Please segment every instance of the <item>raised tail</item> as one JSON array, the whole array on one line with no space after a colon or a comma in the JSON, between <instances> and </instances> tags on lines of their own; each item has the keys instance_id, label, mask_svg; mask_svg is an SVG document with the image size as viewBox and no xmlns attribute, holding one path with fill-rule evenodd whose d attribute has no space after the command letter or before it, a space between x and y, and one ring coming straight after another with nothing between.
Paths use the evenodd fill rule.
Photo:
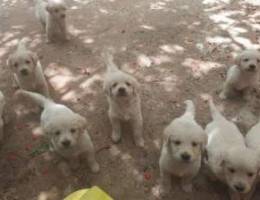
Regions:
<instances>
[{"instance_id":1,"label":"raised tail","mask_svg":"<svg viewBox=\"0 0 260 200\"><path fill-rule=\"evenodd\" d=\"M215 120L219 118L222 118L222 116L220 112L216 107L212 99L209 99L208 101L211 114L213 120Z\"/></svg>"},{"instance_id":2,"label":"raised tail","mask_svg":"<svg viewBox=\"0 0 260 200\"><path fill-rule=\"evenodd\" d=\"M42 95L38 93L28 91L20 89L21 90L17 91L17 94L20 95L27 97L28 97L33 100L36 104L43 108L44 108L49 104L55 103L50 99L49 99Z\"/></svg>"},{"instance_id":3,"label":"raised tail","mask_svg":"<svg viewBox=\"0 0 260 200\"><path fill-rule=\"evenodd\" d=\"M118 66L115 64L113 60L115 59L113 57L114 49L109 48L111 49L106 49L106 50L102 52L102 56L106 65L108 73L109 72L117 71L118 70Z\"/></svg>"},{"instance_id":4,"label":"raised tail","mask_svg":"<svg viewBox=\"0 0 260 200\"><path fill-rule=\"evenodd\" d=\"M193 118L195 114L195 109L194 104L191 100L187 100L184 102L186 105L186 109L184 115L191 115Z\"/></svg>"},{"instance_id":5,"label":"raised tail","mask_svg":"<svg viewBox=\"0 0 260 200\"><path fill-rule=\"evenodd\" d=\"M22 38L19 42L17 49L17 51L25 51L27 48L27 43L31 40L29 38L25 37L26 38Z\"/></svg>"}]
</instances>

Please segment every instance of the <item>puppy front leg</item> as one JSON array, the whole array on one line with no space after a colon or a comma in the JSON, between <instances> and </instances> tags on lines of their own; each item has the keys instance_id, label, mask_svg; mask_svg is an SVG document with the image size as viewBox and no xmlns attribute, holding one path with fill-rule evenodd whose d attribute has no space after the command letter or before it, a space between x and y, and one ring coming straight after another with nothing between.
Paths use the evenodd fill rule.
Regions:
<instances>
[{"instance_id":1,"label":"puppy front leg","mask_svg":"<svg viewBox=\"0 0 260 200\"><path fill-rule=\"evenodd\" d=\"M182 178L181 181L181 187L184 192L188 193L192 192L193 188L192 182L192 178L188 177L189 178L186 177L184 178Z\"/></svg>"},{"instance_id":2,"label":"puppy front leg","mask_svg":"<svg viewBox=\"0 0 260 200\"><path fill-rule=\"evenodd\" d=\"M232 85L228 83L225 82L222 90L220 94L219 95L220 98L223 99L223 100L228 98L232 96L234 92L234 89Z\"/></svg>"},{"instance_id":3,"label":"puppy front leg","mask_svg":"<svg viewBox=\"0 0 260 200\"><path fill-rule=\"evenodd\" d=\"M143 120L141 116L139 117L138 118L133 120L132 125L133 123L133 132L134 136L135 144L140 147L144 147L143 131Z\"/></svg>"},{"instance_id":4,"label":"puppy front leg","mask_svg":"<svg viewBox=\"0 0 260 200\"><path fill-rule=\"evenodd\" d=\"M21 88L21 85L18 78L16 74L13 74L13 84L12 85L14 89L18 89Z\"/></svg>"},{"instance_id":5,"label":"puppy front leg","mask_svg":"<svg viewBox=\"0 0 260 200\"><path fill-rule=\"evenodd\" d=\"M171 174L168 173L162 170L161 169L160 175L160 179L159 192L161 197L164 197L168 195L170 191L171 187Z\"/></svg>"},{"instance_id":6,"label":"puppy front leg","mask_svg":"<svg viewBox=\"0 0 260 200\"><path fill-rule=\"evenodd\" d=\"M50 96L47 82L44 76L40 62L41 61L37 61L37 64L35 73L36 77L36 81L38 82L37 87L38 89L39 87L39 92L44 95L44 96L49 98Z\"/></svg>"},{"instance_id":7,"label":"puppy front leg","mask_svg":"<svg viewBox=\"0 0 260 200\"><path fill-rule=\"evenodd\" d=\"M111 114L111 112L109 112L109 117L112 127L112 140L114 143L118 143L120 141L121 137L121 129L120 120Z\"/></svg>"}]
</instances>

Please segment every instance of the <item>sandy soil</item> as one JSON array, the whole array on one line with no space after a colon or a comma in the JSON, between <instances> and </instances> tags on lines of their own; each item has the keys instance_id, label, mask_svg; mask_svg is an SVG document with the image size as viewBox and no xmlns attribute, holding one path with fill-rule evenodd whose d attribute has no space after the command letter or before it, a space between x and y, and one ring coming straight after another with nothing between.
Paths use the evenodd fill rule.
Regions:
<instances>
[{"instance_id":1,"label":"sandy soil","mask_svg":"<svg viewBox=\"0 0 260 200\"><path fill-rule=\"evenodd\" d=\"M205 126L210 120L208 109L203 99L206 94L213 95L217 103L229 119L234 119L241 113L238 120L242 120L241 129L244 133L252 124L259 113L259 94L248 103L237 100L221 102L215 93L224 80L226 69L232 62L232 56L241 49L260 45L260 7L256 5L257 0L214 0L80 0L69 1L68 21L71 40L65 44L45 44L40 25L34 17L33 0L0 0L0 87L8 101L7 109L11 120L5 130L5 138L0 150L0 200L38 200L38 196L44 191L49 191L55 186L60 191L82 188L98 185L117 200L132 200L157 199L159 145L163 129L173 118L180 115L184 110L183 100L192 99L196 104L198 122ZM65 179L54 164L48 161L46 150L46 143L39 129L39 113L35 107L13 98L14 90L11 86L11 74L6 64L6 60L20 38L29 36L32 41L30 45L39 55L51 88L52 95L56 101L64 103L87 118L89 131L97 150L97 158L101 166L101 173L92 175L87 166L83 165L74 172L70 180ZM142 86L142 99L144 122L144 135L147 147L145 151L134 146L130 130L126 124L122 142L114 146L110 139L111 128L107 115L108 106L102 88L104 66L100 53L105 46L114 46L117 50L116 61L125 70L137 77ZM193 194L184 194L177 185L169 199L184 200L223 200L228 199L226 187L218 183L213 183L206 179L202 172L195 180L195 188ZM260 195L256 194L254 200L259 199Z\"/></svg>"}]
</instances>

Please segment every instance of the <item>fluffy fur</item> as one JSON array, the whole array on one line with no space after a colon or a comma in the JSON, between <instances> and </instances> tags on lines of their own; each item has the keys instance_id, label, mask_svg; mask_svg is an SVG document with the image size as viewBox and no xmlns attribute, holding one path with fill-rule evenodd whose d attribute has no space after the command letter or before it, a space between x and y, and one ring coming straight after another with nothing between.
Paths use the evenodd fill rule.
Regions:
<instances>
[{"instance_id":1,"label":"fluffy fur","mask_svg":"<svg viewBox=\"0 0 260 200\"><path fill-rule=\"evenodd\" d=\"M189 100L185 102L187 107L185 113L180 117L175 119L165 128L164 133L164 139L159 162L161 178L161 184L162 194L168 191L171 184L170 181L172 175L181 179L182 189L186 192L192 192L192 179L198 174L201 164L202 153L207 143L207 136L202 128L195 120L195 110L193 102Z\"/></svg>"},{"instance_id":2,"label":"fluffy fur","mask_svg":"<svg viewBox=\"0 0 260 200\"><path fill-rule=\"evenodd\" d=\"M245 99L249 99L250 90L255 87L258 81L259 77L258 72L259 74L260 64L260 52L256 50L245 50L238 55L235 60L235 65L230 68L227 73L227 77L223 87L223 89L220 94L220 98L222 99L226 99L227 98L232 97L238 92L243 92L244 94Z\"/></svg>"},{"instance_id":3,"label":"fluffy fur","mask_svg":"<svg viewBox=\"0 0 260 200\"><path fill-rule=\"evenodd\" d=\"M8 66L12 70L14 78L14 86L20 88L31 91L36 91L42 94L47 97L49 97L49 92L47 82L44 76L41 64L38 58L37 54L27 49L26 44L28 40L29 39L25 38L20 41L16 50L13 54L11 54L7 62Z\"/></svg>"},{"instance_id":4,"label":"fluffy fur","mask_svg":"<svg viewBox=\"0 0 260 200\"><path fill-rule=\"evenodd\" d=\"M55 152L60 156L68 161L73 160L77 157L83 154L87 157L89 165L93 173L99 171L99 165L95 158L95 153L93 144L86 128L86 119L80 115L74 112L70 109L64 105L58 104L47 98L39 94L27 91L21 90L17 92L19 95L26 96L36 102L39 106L43 107L43 111L41 115L41 126L44 132L48 138L50 143L51 150Z\"/></svg>"},{"instance_id":5,"label":"fluffy fur","mask_svg":"<svg viewBox=\"0 0 260 200\"><path fill-rule=\"evenodd\" d=\"M136 79L132 76L118 69L118 68L113 61L113 57L108 51L103 54L107 66L107 70L104 81L104 90L106 94L109 105L109 109L108 113L110 121L112 125L112 139L115 143L120 141L121 137L121 121L128 121L132 124L133 128L133 133L136 146L144 147L143 130L143 121L141 109L141 102L139 92L139 84Z\"/></svg>"},{"instance_id":6,"label":"fluffy fur","mask_svg":"<svg viewBox=\"0 0 260 200\"><path fill-rule=\"evenodd\" d=\"M256 178L259 167L259 162L257 156L255 152L246 147L245 143L244 138L235 124L227 120L217 109L214 104L212 100L209 100L211 115L213 120L208 124L206 128L206 132L208 135L208 143L206 147L207 155L205 162L214 177L225 183L229 188L230 192L230 196L231 200L241 200L250 199L250 194Z\"/></svg>"},{"instance_id":7,"label":"fluffy fur","mask_svg":"<svg viewBox=\"0 0 260 200\"><path fill-rule=\"evenodd\" d=\"M39 20L42 26L46 33L47 37L47 42L54 42L58 40L63 41L64 41L68 40L67 36L66 17L66 6L64 1L62 0L48 0L47 2L43 0L35 0L35 11L37 19Z\"/></svg>"}]
</instances>

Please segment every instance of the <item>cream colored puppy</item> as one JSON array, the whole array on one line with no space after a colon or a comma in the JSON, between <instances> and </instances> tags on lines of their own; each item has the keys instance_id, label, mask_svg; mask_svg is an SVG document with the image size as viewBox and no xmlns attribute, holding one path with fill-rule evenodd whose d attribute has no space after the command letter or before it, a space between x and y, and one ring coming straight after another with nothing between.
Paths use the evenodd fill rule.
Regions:
<instances>
[{"instance_id":1,"label":"cream colored puppy","mask_svg":"<svg viewBox=\"0 0 260 200\"><path fill-rule=\"evenodd\" d=\"M229 187L230 195L230 200L246 200L250 199L250 192L254 184L259 166L259 162L257 156L255 152L246 147L243 135L240 132L236 125L224 118L221 114L216 108L211 99L209 103L212 118L213 120L207 125L206 130L208 137L208 143L206 147L207 155L205 162L213 176L219 180L225 183Z\"/></svg>"},{"instance_id":2,"label":"cream colored puppy","mask_svg":"<svg viewBox=\"0 0 260 200\"><path fill-rule=\"evenodd\" d=\"M62 0L48 0L47 2L43 0L35 0L35 10L36 16L42 25L43 29L46 31L47 37L47 42L54 42L58 40L64 41L68 40L67 36L66 17L66 6L64 1Z\"/></svg>"},{"instance_id":3,"label":"cream colored puppy","mask_svg":"<svg viewBox=\"0 0 260 200\"><path fill-rule=\"evenodd\" d=\"M116 143L120 141L121 137L121 121L128 121L132 124L133 128L133 133L136 146L144 147L143 130L143 121L141 109L141 100L139 94L139 84L136 79L132 76L118 69L118 68L113 61L113 56L109 52L105 52L103 55L107 66L107 70L104 81L104 90L106 94L109 105L109 109L108 113L110 121L112 125L112 140Z\"/></svg>"},{"instance_id":4,"label":"cream colored puppy","mask_svg":"<svg viewBox=\"0 0 260 200\"><path fill-rule=\"evenodd\" d=\"M49 92L47 82L44 76L43 72L42 67L36 53L33 52L27 49L26 44L28 40L29 39L25 38L20 41L16 50L13 54L11 54L7 62L13 73L14 77L14 86L20 88L25 89L31 91L36 91L46 96L47 97L49 97Z\"/></svg>"},{"instance_id":5,"label":"cream colored puppy","mask_svg":"<svg viewBox=\"0 0 260 200\"><path fill-rule=\"evenodd\" d=\"M239 91L244 93L245 100L249 98L250 90L255 87L256 87L259 77L260 61L260 52L256 50L245 50L238 55L235 60L236 65L232 66L228 71L226 80L224 84L223 89L220 94L220 98L225 99L233 96Z\"/></svg>"},{"instance_id":6,"label":"cream colored puppy","mask_svg":"<svg viewBox=\"0 0 260 200\"><path fill-rule=\"evenodd\" d=\"M193 102L189 100L185 102L187 107L185 113L180 117L175 119L165 128L164 133L164 137L162 149L160 158L159 162L161 179L161 192L162 194L166 192L170 189L171 183L171 176L179 177L181 180L182 189L186 192L192 192L192 179L198 174L201 164L202 153L207 143L207 136L202 128L195 120L195 110Z\"/></svg>"},{"instance_id":7,"label":"cream colored puppy","mask_svg":"<svg viewBox=\"0 0 260 200\"><path fill-rule=\"evenodd\" d=\"M5 105L6 103L5 98L2 92L0 90L0 143L3 139L4 135L4 129L3 131L5 122L4 117L4 113Z\"/></svg>"},{"instance_id":8,"label":"cream colored puppy","mask_svg":"<svg viewBox=\"0 0 260 200\"><path fill-rule=\"evenodd\" d=\"M86 156L87 159L92 172L98 172L100 167L95 158L95 152L93 144L86 128L86 119L80 115L74 112L70 109L64 105L58 104L47 98L39 94L23 90L19 90L17 93L20 95L26 96L30 98L34 101L40 106L43 107L43 111L41 115L41 126L44 132L48 138L50 143L51 150L55 152L60 156L66 160L69 161L73 160L82 154Z\"/></svg>"}]
</instances>

